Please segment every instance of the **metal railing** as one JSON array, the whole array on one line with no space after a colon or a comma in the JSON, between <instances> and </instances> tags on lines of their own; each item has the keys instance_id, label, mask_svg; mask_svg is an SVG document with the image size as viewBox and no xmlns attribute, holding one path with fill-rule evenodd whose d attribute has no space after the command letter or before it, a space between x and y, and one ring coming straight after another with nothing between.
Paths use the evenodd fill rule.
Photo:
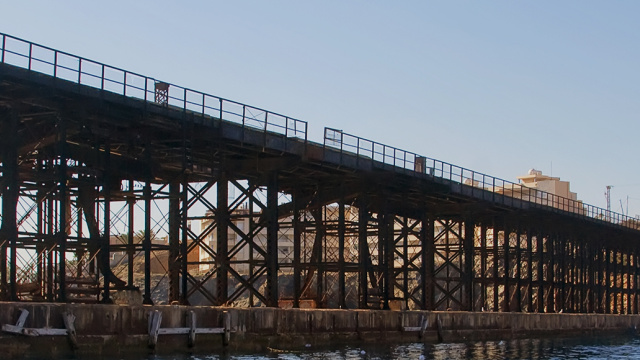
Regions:
<instances>
[{"instance_id":1,"label":"metal railing","mask_svg":"<svg viewBox=\"0 0 640 360\"><path fill-rule=\"evenodd\" d=\"M156 101L158 93L156 89L160 84L165 89L162 105L241 124L245 126L283 135L288 138L297 138L307 141L307 122L269 111L157 80L157 79L128 71L47 47L12 36L1 33L1 53L0 62L34 71L79 84L146 101Z\"/></svg>"},{"instance_id":2,"label":"metal railing","mask_svg":"<svg viewBox=\"0 0 640 360\"><path fill-rule=\"evenodd\" d=\"M461 191L465 189L467 194L509 206L524 207L530 207L531 203L549 207L554 211L563 212L586 217L634 229L640 229L640 220L618 213L594 206L575 200L527 187L524 185L508 181L414 153L349 134L337 129L325 128L323 144L325 148L332 148L338 151L341 156L348 154L356 156L356 162L369 162L373 165L386 166L393 170L413 174L425 174L432 177L447 180L455 184L459 184Z\"/></svg>"}]
</instances>

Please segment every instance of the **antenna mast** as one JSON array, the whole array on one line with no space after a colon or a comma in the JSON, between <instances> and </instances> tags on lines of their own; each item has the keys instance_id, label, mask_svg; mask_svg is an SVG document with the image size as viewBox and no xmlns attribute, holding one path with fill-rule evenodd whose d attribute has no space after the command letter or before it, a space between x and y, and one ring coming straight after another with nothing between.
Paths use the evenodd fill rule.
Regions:
<instances>
[{"instance_id":1,"label":"antenna mast","mask_svg":"<svg viewBox=\"0 0 640 360\"><path fill-rule=\"evenodd\" d=\"M607 209L606 216L606 220L609 221L610 219L611 206L610 199L610 191L613 186L611 185L607 185L606 188L605 196L606 200L606 211Z\"/></svg>"}]
</instances>

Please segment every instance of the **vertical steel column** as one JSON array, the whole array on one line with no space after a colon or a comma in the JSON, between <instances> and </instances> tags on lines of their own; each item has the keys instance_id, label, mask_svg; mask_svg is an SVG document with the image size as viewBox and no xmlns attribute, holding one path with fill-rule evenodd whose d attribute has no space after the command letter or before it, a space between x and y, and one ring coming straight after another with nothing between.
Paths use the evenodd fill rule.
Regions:
<instances>
[{"instance_id":1,"label":"vertical steel column","mask_svg":"<svg viewBox=\"0 0 640 360\"><path fill-rule=\"evenodd\" d=\"M624 271L622 275L622 282L624 294L623 308L622 312L625 314L629 314L630 313L629 309L630 301L629 283L630 279L629 272L630 267L629 264L629 253L627 249L623 249L623 260L625 256L627 261L624 261Z\"/></svg>"},{"instance_id":2,"label":"vertical steel column","mask_svg":"<svg viewBox=\"0 0 640 360\"><path fill-rule=\"evenodd\" d=\"M8 193L5 181L0 181L0 185L2 204L2 225L0 228L0 300L11 300L11 298L7 276L7 254L9 234L7 234L7 227L6 223L10 212L16 213L16 208L11 209L11 203L7 198ZM2 163L2 175L7 177L6 150L6 145L2 147L3 155L1 156L5 159Z\"/></svg>"},{"instance_id":3,"label":"vertical steel column","mask_svg":"<svg viewBox=\"0 0 640 360\"><path fill-rule=\"evenodd\" d=\"M503 278L504 286L503 294L504 299L502 311L506 312L510 312L511 310L510 304L511 300L511 296L510 285L511 281L510 276L511 265L510 260L510 228L505 224L503 237L504 241L503 243L504 259L504 280Z\"/></svg>"},{"instance_id":4,"label":"vertical steel column","mask_svg":"<svg viewBox=\"0 0 640 360\"><path fill-rule=\"evenodd\" d=\"M639 286L638 277L638 258L639 258L637 250L634 249L632 253L633 255L633 308L632 313L634 314L638 314L638 297L639 293L638 284Z\"/></svg>"},{"instance_id":5,"label":"vertical steel column","mask_svg":"<svg viewBox=\"0 0 640 360\"><path fill-rule=\"evenodd\" d=\"M574 250L572 253L573 257L573 279L572 283L573 291L573 303L572 310L575 312L581 312L581 276L582 272L581 270L582 266L581 262L582 254L582 246L578 243L579 239L575 237L572 242Z\"/></svg>"},{"instance_id":6,"label":"vertical steel column","mask_svg":"<svg viewBox=\"0 0 640 360\"><path fill-rule=\"evenodd\" d=\"M636 297L635 296L636 292L635 283L635 249L629 249L630 253L629 254L629 278L628 282L629 292L629 309L628 314L635 314L635 301Z\"/></svg>"},{"instance_id":7,"label":"vertical steel column","mask_svg":"<svg viewBox=\"0 0 640 360\"><path fill-rule=\"evenodd\" d=\"M618 277L620 270L618 266L618 250L616 249L612 251L611 266L612 267L611 274L613 278L611 282L611 290L612 294L611 305L612 309L611 310L613 314L619 314L618 297L620 292L618 284Z\"/></svg>"},{"instance_id":8,"label":"vertical steel column","mask_svg":"<svg viewBox=\"0 0 640 360\"><path fill-rule=\"evenodd\" d=\"M530 227L526 232L527 242L527 279L528 297L528 301L527 312L533 312L533 265L532 267L533 255L532 231Z\"/></svg>"},{"instance_id":9,"label":"vertical steel column","mask_svg":"<svg viewBox=\"0 0 640 360\"><path fill-rule=\"evenodd\" d=\"M565 257L568 255L568 267L564 271L570 276L564 276L562 285L563 297L568 300L563 304L561 301L559 310L568 310L572 312L578 312L579 304L579 264L578 260L580 248L578 244L578 239L574 238L566 239L567 247L563 248L563 253Z\"/></svg>"},{"instance_id":10,"label":"vertical steel column","mask_svg":"<svg viewBox=\"0 0 640 360\"><path fill-rule=\"evenodd\" d=\"M422 290L424 309L430 311L435 310L435 260L434 217L430 214L424 213L422 220L421 243L422 247L421 251L423 271L422 272Z\"/></svg>"},{"instance_id":11,"label":"vertical steel column","mask_svg":"<svg viewBox=\"0 0 640 360\"><path fill-rule=\"evenodd\" d=\"M593 268L592 272L593 278L592 288L593 294L593 312L597 313L601 312L601 284L600 279L602 270L601 263L601 252L599 243L593 243Z\"/></svg>"},{"instance_id":12,"label":"vertical steel column","mask_svg":"<svg viewBox=\"0 0 640 360\"><path fill-rule=\"evenodd\" d=\"M516 307L515 311L521 312L523 308L522 301L522 256L521 239L522 235L520 226L518 224L516 231L517 242L516 251L516 273L517 271L516 280Z\"/></svg>"},{"instance_id":13,"label":"vertical steel column","mask_svg":"<svg viewBox=\"0 0 640 360\"><path fill-rule=\"evenodd\" d=\"M602 313L608 313L608 301L609 297L608 290L609 283L608 274L608 268L609 256L608 251L604 245L600 252L601 271L600 276L600 298L601 308Z\"/></svg>"},{"instance_id":14,"label":"vertical steel column","mask_svg":"<svg viewBox=\"0 0 640 360\"><path fill-rule=\"evenodd\" d=\"M560 248L558 271L559 273L558 278L559 282L558 287L558 294L560 309L569 308L567 309L572 309L572 303L571 298L573 297L572 284L573 282L571 278L573 274L572 260L572 241L567 242L563 239L559 239L557 242ZM565 294L565 288L567 281L569 278L569 292L570 296L566 297ZM557 306L554 306L558 311Z\"/></svg>"},{"instance_id":15,"label":"vertical steel column","mask_svg":"<svg viewBox=\"0 0 640 360\"><path fill-rule=\"evenodd\" d=\"M591 268L591 247L589 243L585 242L582 246L582 256L580 260L582 268L581 273L581 286L582 292L581 297L582 299L581 304L581 312L589 312L590 302L589 295L590 297L588 284L589 278L589 271Z\"/></svg>"},{"instance_id":16,"label":"vertical steel column","mask_svg":"<svg viewBox=\"0 0 640 360\"><path fill-rule=\"evenodd\" d=\"M583 250L583 246L579 243L580 239L575 237L572 241L574 245L575 250L573 254L574 264L573 269L574 273L573 278L573 287L574 299L573 312L583 312L582 307L582 277L583 271L582 267L583 265L582 258L584 257Z\"/></svg>"},{"instance_id":17,"label":"vertical steel column","mask_svg":"<svg viewBox=\"0 0 640 360\"><path fill-rule=\"evenodd\" d=\"M605 247L603 251L603 265L602 280L603 302L603 310L605 314L611 313L610 300L611 296L610 287L611 278L610 280L610 269L611 255L609 249Z\"/></svg>"},{"instance_id":18,"label":"vertical steel column","mask_svg":"<svg viewBox=\"0 0 640 360\"><path fill-rule=\"evenodd\" d=\"M317 307L325 307L325 303L323 301L323 296L325 291L324 278L325 280L326 256L325 252L326 248L325 244L326 240L325 221L326 220L325 213L325 207L323 205L318 209L314 209L312 213L315 219L316 231L313 248L311 262L316 264L316 285ZM317 197L320 202L323 198L321 189L318 189Z\"/></svg>"},{"instance_id":19,"label":"vertical steel column","mask_svg":"<svg viewBox=\"0 0 640 360\"><path fill-rule=\"evenodd\" d=\"M612 256L611 261L612 259L612 275L613 279L611 283L613 288L611 289L612 295L612 300L610 304L612 307L612 313L617 315L618 311L618 297L619 293L618 280L618 253L617 249L613 249L611 254Z\"/></svg>"},{"instance_id":20,"label":"vertical steel column","mask_svg":"<svg viewBox=\"0 0 640 360\"><path fill-rule=\"evenodd\" d=\"M624 267L625 271L625 276L626 278L624 291L625 293L624 314L631 314L631 264L630 266L631 260L631 255L628 248L624 250L627 256L627 260Z\"/></svg>"},{"instance_id":21,"label":"vertical steel column","mask_svg":"<svg viewBox=\"0 0 640 360\"><path fill-rule=\"evenodd\" d=\"M578 239L576 239L576 247L575 262L576 275L574 277L576 280L575 288L576 296L575 312L584 312L583 306L583 283L582 279L584 272L583 266L584 264L584 253L583 255L584 247L582 244L578 244Z\"/></svg>"},{"instance_id":22,"label":"vertical steel column","mask_svg":"<svg viewBox=\"0 0 640 360\"><path fill-rule=\"evenodd\" d=\"M99 217L100 209L98 205L98 191L96 186L89 186L87 192L87 196L86 205L84 206L85 217L88 223L91 242L94 243L89 249L89 259L90 257L88 271L91 276L95 276L100 270L97 265L97 261L99 257L99 251L100 239L102 235L99 228ZM96 159L99 157L99 146L95 146ZM51 205L47 208L51 211ZM95 182L99 181L96 177Z\"/></svg>"},{"instance_id":23,"label":"vertical steel column","mask_svg":"<svg viewBox=\"0 0 640 360\"><path fill-rule=\"evenodd\" d=\"M256 187L253 182L250 178L247 182L247 188L250 195L248 201L248 223L249 229L247 233L252 237L248 244L248 262L249 278L253 278L255 269L254 260L254 245L255 247L254 232L256 225L254 215L254 194ZM249 291L249 307L254 307L254 296L253 291Z\"/></svg>"},{"instance_id":24,"label":"vertical steel column","mask_svg":"<svg viewBox=\"0 0 640 360\"><path fill-rule=\"evenodd\" d=\"M621 293L621 264L619 260L621 254L617 248L613 253L613 294L612 305L614 314L620 314L622 310L619 305L620 301Z\"/></svg>"},{"instance_id":25,"label":"vertical steel column","mask_svg":"<svg viewBox=\"0 0 640 360\"><path fill-rule=\"evenodd\" d=\"M301 276L302 272L301 261L301 246L302 234L300 220L300 201L299 199L301 192L299 188L295 188L292 195L293 209L292 223L293 231L293 273L294 293L293 308L300 308L301 288Z\"/></svg>"},{"instance_id":26,"label":"vertical steel column","mask_svg":"<svg viewBox=\"0 0 640 360\"><path fill-rule=\"evenodd\" d=\"M627 250L627 259L626 266L625 266L627 278L626 285L626 314L632 314L631 303L631 255L630 251L632 250Z\"/></svg>"},{"instance_id":27,"label":"vertical steel column","mask_svg":"<svg viewBox=\"0 0 640 360\"><path fill-rule=\"evenodd\" d=\"M577 239L570 239L565 241L567 245L563 248L563 258L567 258L565 262L567 262L566 266L563 271L569 276L563 276L563 282L561 285L562 296L566 300L564 304L562 302L560 309L567 309L573 312L577 312L578 302L577 296L578 294L578 283L577 272L578 264L577 259L579 248L577 245Z\"/></svg>"},{"instance_id":28,"label":"vertical steel column","mask_svg":"<svg viewBox=\"0 0 640 360\"><path fill-rule=\"evenodd\" d=\"M111 269L110 266L110 238L111 216L110 206L111 198L111 185L110 152L111 148L109 139L106 139L104 144L105 148L104 154L105 170L103 176L104 220L104 225L103 235L100 253L102 268L100 269L103 275L103 303L111 303L110 294ZM60 213L65 213L64 208Z\"/></svg>"},{"instance_id":29,"label":"vertical steel column","mask_svg":"<svg viewBox=\"0 0 640 360\"><path fill-rule=\"evenodd\" d=\"M182 187L181 198L182 202L181 219L181 234L179 263L180 265L180 303L184 305L189 305L188 296L188 240L189 236L188 231L189 187L189 181L187 175L183 173L182 182Z\"/></svg>"},{"instance_id":30,"label":"vertical steel column","mask_svg":"<svg viewBox=\"0 0 640 360\"><path fill-rule=\"evenodd\" d=\"M143 191L144 203L145 203L144 220L145 226L143 243L144 259L144 285L143 304L153 304L151 296L151 287L150 283L151 279L151 216L152 209L151 202L152 193L151 186L151 177L150 170L149 168ZM150 161L150 155L148 147L147 150L147 160Z\"/></svg>"},{"instance_id":31,"label":"vertical steel column","mask_svg":"<svg viewBox=\"0 0 640 360\"><path fill-rule=\"evenodd\" d=\"M636 292L634 281L635 283L635 276L634 272L635 264L635 250L629 248L629 259L628 263L629 267L628 272L629 270L628 281L628 290L629 294L628 303L628 314L635 314L635 303L634 305L635 297L635 290Z\"/></svg>"},{"instance_id":32,"label":"vertical steel column","mask_svg":"<svg viewBox=\"0 0 640 360\"><path fill-rule=\"evenodd\" d=\"M617 313L622 314L624 310L623 306L624 294L624 252L619 247L619 249L616 255L616 267L617 271L616 274L617 294L616 298L617 306Z\"/></svg>"},{"instance_id":33,"label":"vertical steel column","mask_svg":"<svg viewBox=\"0 0 640 360\"><path fill-rule=\"evenodd\" d=\"M617 306L617 314L624 314L623 300L624 302L624 251L620 249L616 256L617 270L616 280L617 288L617 294L616 298Z\"/></svg>"},{"instance_id":34,"label":"vertical steel column","mask_svg":"<svg viewBox=\"0 0 640 360\"><path fill-rule=\"evenodd\" d=\"M612 315L617 313L617 262L616 256L617 258L617 250L613 249L610 252L610 265L608 278L610 279L610 284L609 288L610 294L610 298L609 305L611 309Z\"/></svg>"},{"instance_id":35,"label":"vertical steel column","mask_svg":"<svg viewBox=\"0 0 640 360\"><path fill-rule=\"evenodd\" d=\"M82 245L78 245L76 248L76 256L77 260L75 277L79 278L83 276L83 270L85 266L85 260L84 258L86 254L86 248ZM83 234L83 225L81 220L83 216L83 211L81 207L77 207L77 218L78 220L76 224L76 235L77 239L82 239L84 235Z\"/></svg>"},{"instance_id":36,"label":"vertical steel column","mask_svg":"<svg viewBox=\"0 0 640 360\"><path fill-rule=\"evenodd\" d=\"M473 274L475 238L475 222L470 219L464 222L464 238L463 243L464 265L464 274L462 275L464 283L464 292L462 304L463 310L468 311L473 311L473 300L474 298L473 293L474 272Z\"/></svg>"},{"instance_id":37,"label":"vertical steel column","mask_svg":"<svg viewBox=\"0 0 640 360\"><path fill-rule=\"evenodd\" d=\"M493 273L493 311L496 312L500 311L499 298L499 287L500 283L499 278L499 231L494 218L493 221L493 269L492 267Z\"/></svg>"},{"instance_id":38,"label":"vertical steel column","mask_svg":"<svg viewBox=\"0 0 640 360\"><path fill-rule=\"evenodd\" d=\"M57 143L58 151L58 177L59 215L59 225L57 237L58 243L59 268L58 273L58 301L66 302L66 262L67 240L67 214L66 209L68 204L67 197L67 168L66 145L66 122L63 118L59 118L58 125L59 126ZM15 266L15 261L12 261L12 272L11 276L13 281L15 276L13 266ZM12 244L12 258L15 246Z\"/></svg>"},{"instance_id":39,"label":"vertical steel column","mask_svg":"<svg viewBox=\"0 0 640 360\"><path fill-rule=\"evenodd\" d=\"M536 234L537 247L538 259L537 269L538 289L537 299L538 311L539 313L543 313L545 311L544 296L544 242L544 236L540 232Z\"/></svg>"},{"instance_id":40,"label":"vertical steel column","mask_svg":"<svg viewBox=\"0 0 640 360\"><path fill-rule=\"evenodd\" d=\"M573 249L571 253L572 265L572 277L571 281L572 295L573 293L571 310L574 312L580 312L580 255L581 247L578 243L578 239L574 239L571 241Z\"/></svg>"},{"instance_id":41,"label":"vertical steel column","mask_svg":"<svg viewBox=\"0 0 640 360\"><path fill-rule=\"evenodd\" d=\"M591 246L589 246L589 285L589 308L586 310L590 313L594 313L598 311L598 294L596 273L598 264L598 248L595 243L591 243Z\"/></svg>"},{"instance_id":42,"label":"vertical steel column","mask_svg":"<svg viewBox=\"0 0 640 360\"><path fill-rule=\"evenodd\" d=\"M181 125L182 135L182 162L181 166L182 174L182 193L180 197L182 201L181 219L176 221L180 225L176 225L176 229L181 228L181 243L173 245L179 250L179 254L180 288L179 302L184 305L189 305L188 296L189 260L188 256L189 242L188 212L189 208L189 181L187 171L189 169L193 170L193 154L191 153L193 145L193 138L189 140L188 136L194 133L193 124L194 126L193 118L187 116L187 91L185 88L183 97L184 103ZM168 91L169 84L162 84L166 86L166 101L165 105L168 105L169 96ZM222 99L220 102L219 110L222 115ZM196 262L200 262L199 254L197 254ZM217 139L220 148L223 142ZM203 95L202 103L204 111L204 97ZM198 244L193 249L199 249ZM178 279L174 273L174 280ZM176 244L179 238L176 235ZM175 206L179 209L179 204Z\"/></svg>"},{"instance_id":43,"label":"vertical steel column","mask_svg":"<svg viewBox=\"0 0 640 360\"><path fill-rule=\"evenodd\" d=\"M620 263L619 268L620 278L619 285L619 313L624 314L627 309L625 303L627 293L627 289L625 283L627 265L625 263L625 250L621 248L620 253Z\"/></svg>"},{"instance_id":44,"label":"vertical steel column","mask_svg":"<svg viewBox=\"0 0 640 360\"><path fill-rule=\"evenodd\" d=\"M46 273L47 282L46 287L46 295L48 301L54 301L55 294L54 291L54 251L55 243L54 244L52 240L46 241L47 254ZM47 218L46 222L48 225L48 234L55 236L55 216L54 199L50 196L47 202ZM50 163L53 168L53 162L50 162Z\"/></svg>"},{"instance_id":45,"label":"vertical steel column","mask_svg":"<svg viewBox=\"0 0 640 360\"><path fill-rule=\"evenodd\" d=\"M590 308L591 299L590 284L589 284L591 265L591 248L590 243L586 242L588 240L583 238L584 244L583 242L582 261L581 279L582 296L582 308L581 312L588 313Z\"/></svg>"},{"instance_id":46,"label":"vertical steel column","mask_svg":"<svg viewBox=\"0 0 640 360\"><path fill-rule=\"evenodd\" d=\"M487 229L486 224L482 223L480 229L481 234L480 243L480 281L481 295L480 293L481 301L481 309L484 309L487 305L487 278L486 274L487 268L487 260L486 262L487 254L487 244L486 233Z\"/></svg>"},{"instance_id":47,"label":"vertical steel column","mask_svg":"<svg viewBox=\"0 0 640 360\"><path fill-rule=\"evenodd\" d=\"M564 239L559 235L555 240L555 248L556 259L554 275L556 279L554 306L555 311L564 311L566 305L568 310L569 311L574 312L573 306L575 295L575 285L573 277L575 273L574 254L575 243L572 241ZM567 284L569 288L568 295L566 290Z\"/></svg>"},{"instance_id":48,"label":"vertical steel column","mask_svg":"<svg viewBox=\"0 0 640 360\"><path fill-rule=\"evenodd\" d=\"M606 314L610 313L609 300L609 293L608 289L609 283L609 271L608 273L609 265L609 252L607 248L603 247L600 251L601 263L600 286L600 294L601 312Z\"/></svg>"},{"instance_id":49,"label":"vertical steel column","mask_svg":"<svg viewBox=\"0 0 640 360\"><path fill-rule=\"evenodd\" d=\"M2 197L2 224L0 240L2 244L2 249L0 255L2 258L2 262L0 266L1 278L1 288L3 292L8 288L9 294L2 294L8 299L14 301L18 300L17 293L17 240L18 236L16 211L18 203L19 193L18 153L17 148L19 144L17 138L18 116L10 109L5 109L4 113L7 118L9 136L3 140L2 167L2 176L4 181ZM7 288L7 264L6 260L7 248L7 241L10 248L9 279ZM64 132L58 135L63 138Z\"/></svg>"},{"instance_id":50,"label":"vertical steel column","mask_svg":"<svg viewBox=\"0 0 640 360\"><path fill-rule=\"evenodd\" d=\"M130 179L128 182L128 187L129 195L127 196L128 210L128 230L127 235L128 239L127 250L127 257L128 261L127 265L128 271L128 279L127 284L130 288L134 286L134 257L135 251L134 216L135 206L134 181Z\"/></svg>"},{"instance_id":51,"label":"vertical steel column","mask_svg":"<svg viewBox=\"0 0 640 360\"><path fill-rule=\"evenodd\" d=\"M386 220L384 210L380 210L377 215L377 232L378 270L377 276L379 279L379 286L382 304L382 309L388 309L388 297L386 284L388 269L386 259L386 223L385 225Z\"/></svg>"},{"instance_id":52,"label":"vertical steel column","mask_svg":"<svg viewBox=\"0 0 640 360\"><path fill-rule=\"evenodd\" d=\"M594 263L593 268L593 284L592 288L594 293L593 296L594 300L593 304L594 308L593 310L595 313L599 313L602 311L601 306L602 298L601 285L602 263L602 257L600 245L598 243L594 243L593 250Z\"/></svg>"},{"instance_id":53,"label":"vertical steel column","mask_svg":"<svg viewBox=\"0 0 640 360\"><path fill-rule=\"evenodd\" d=\"M38 189L36 193L37 205L37 233L40 237L36 245L37 259L37 268L36 281L40 288L39 295L43 296L45 293L44 271L45 261L44 253L46 249L44 237L45 229L44 222L46 214L44 205L45 199L44 183L40 182L37 182ZM38 154L37 161L37 167L36 169L37 175L41 175L43 166L42 154ZM3 256L4 260L6 261L6 254L3 252L0 256ZM2 298L2 294L0 294L0 298ZM6 263L5 264L5 271L6 269Z\"/></svg>"},{"instance_id":54,"label":"vertical steel column","mask_svg":"<svg viewBox=\"0 0 640 360\"><path fill-rule=\"evenodd\" d=\"M410 295L409 288L409 230L410 232L408 219L406 216L402 218L402 228L401 232L402 246L403 261L402 266L402 291L403 297L402 299L405 306L408 309ZM395 245L397 245L395 238L395 223L391 229L394 244L394 252L395 250ZM395 277L396 273L394 269L392 276ZM406 201L406 197L405 199L402 201Z\"/></svg>"},{"instance_id":55,"label":"vertical steel column","mask_svg":"<svg viewBox=\"0 0 640 360\"><path fill-rule=\"evenodd\" d=\"M358 207L358 255L359 285L359 308L364 309L368 308L368 270L369 266L368 265L370 261L368 247L368 224L369 220L368 205L366 195L363 195Z\"/></svg>"},{"instance_id":56,"label":"vertical steel column","mask_svg":"<svg viewBox=\"0 0 640 360\"><path fill-rule=\"evenodd\" d=\"M267 193L267 207L266 211L267 227L267 237L266 266L267 270L266 277L266 292L265 296L268 302L266 305L270 307L278 307L278 233L279 229L278 216L278 176L277 172L273 172L268 176Z\"/></svg>"},{"instance_id":57,"label":"vertical steel column","mask_svg":"<svg viewBox=\"0 0 640 360\"><path fill-rule=\"evenodd\" d=\"M345 259L344 255L345 247L345 230L346 232L345 217L344 192L341 188L341 199L339 200L338 211L339 211L338 218L338 278L339 308L346 309L346 295L345 272Z\"/></svg>"},{"instance_id":58,"label":"vertical steel column","mask_svg":"<svg viewBox=\"0 0 640 360\"><path fill-rule=\"evenodd\" d=\"M185 259L180 259L180 225L181 221L180 212L180 182L173 181L169 185L169 233L168 231L169 243L168 268L169 272L169 302L180 301L180 285L179 281L181 268L180 261Z\"/></svg>"},{"instance_id":59,"label":"vertical steel column","mask_svg":"<svg viewBox=\"0 0 640 360\"><path fill-rule=\"evenodd\" d=\"M391 275L393 266L393 239L390 238L389 222L393 223L393 217L386 212L386 207L383 207L382 213L378 214L379 219L378 224L378 242L379 264L382 280L383 309L387 310L390 309L389 305L389 301L392 295L393 287Z\"/></svg>"},{"instance_id":60,"label":"vertical steel column","mask_svg":"<svg viewBox=\"0 0 640 360\"><path fill-rule=\"evenodd\" d=\"M548 288L547 303L547 312L555 312L555 298L556 266L556 247L557 243L555 233L547 238L547 248L549 256L549 261L547 271Z\"/></svg>"},{"instance_id":61,"label":"vertical steel column","mask_svg":"<svg viewBox=\"0 0 640 360\"><path fill-rule=\"evenodd\" d=\"M390 301L395 299L395 291L394 287L395 281L395 236L394 232L395 218L395 214L389 214L385 207L384 226L384 235L385 239L384 244L385 249L384 256L384 265L383 269L384 283L384 309L390 309Z\"/></svg>"},{"instance_id":62,"label":"vertical steel column","mask_svg":"<svg viewBox=\"0 0 640 360\"><path fill-rule=\"evenodd\" d=\"M623 274L624 270L624 263L623 265L624 258L624 254L622 250L617 250L615 254L615 260L614 264L615 268L615 274L616 294L615 303L616 309L616 313L622 314L624 310L622 304L624 296L624 292L623 288L624 286L623 282L624 278Z\"/></svg>"},{"instance_id":63,"label":"vertical steel column","mask_svg":"<svg viewBox=\"0 0 640 360\"><path fill-rule=\"evenodd\" d=\"M215 216L216 220L217 241L216 258L216 271L217 279L216 283L217 287L216 291L217 305L224 305L228 299L228 272L229 268L228 245L229 212L228 205L228 181L225 171L220 173L217 183L217 207ZM267 259L268 262L272 259Z\"/></svg>"}]
</instances>

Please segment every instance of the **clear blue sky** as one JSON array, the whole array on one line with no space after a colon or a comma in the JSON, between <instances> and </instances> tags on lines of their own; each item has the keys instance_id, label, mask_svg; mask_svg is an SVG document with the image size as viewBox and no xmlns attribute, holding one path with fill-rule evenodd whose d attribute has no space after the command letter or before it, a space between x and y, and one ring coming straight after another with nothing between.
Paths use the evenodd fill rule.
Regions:
<instances>
[{"instance_id":1,"label":"clear blue sky","mask_svg":"<svg viewBox=\"0 0 640 360\"><path fill-rule=\"evenodd\" d=\"M212 1L0 1L0 31L9 34L186 87L246 103L310 122L310 139L321 142L323 126L330 127L509 180L533 167L567 180L583 201L603 208L605 185L612 185L612 208L620 213L620 201L629 197L630 215L640 214L640 171L638 167L640 124L640 1Z\"/></svg>"}]
</instances>

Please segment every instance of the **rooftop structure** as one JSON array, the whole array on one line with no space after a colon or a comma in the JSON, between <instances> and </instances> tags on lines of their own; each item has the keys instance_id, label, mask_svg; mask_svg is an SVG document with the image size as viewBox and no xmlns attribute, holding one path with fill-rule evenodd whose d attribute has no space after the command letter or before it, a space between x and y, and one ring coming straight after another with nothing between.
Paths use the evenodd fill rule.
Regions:
<instances>
[{"instance_id":1,"label":"rooftop structure","mask_svg":"<svg viewBox=\"0 0 640 360\"><path fill-rule=\"evenodd\" d=\"M578 200L576 193L570 191L570 185L568 181L561 181L559 177L555 177L544 175L541 171L534 169L530 169L526 175L518 176L518 183L496 189L496 192L512 197L527 199L528 201L543 205L549 206L566 211L579 214L585 214L586 211L582 201Z\"/></svg>"}]
</instances>

